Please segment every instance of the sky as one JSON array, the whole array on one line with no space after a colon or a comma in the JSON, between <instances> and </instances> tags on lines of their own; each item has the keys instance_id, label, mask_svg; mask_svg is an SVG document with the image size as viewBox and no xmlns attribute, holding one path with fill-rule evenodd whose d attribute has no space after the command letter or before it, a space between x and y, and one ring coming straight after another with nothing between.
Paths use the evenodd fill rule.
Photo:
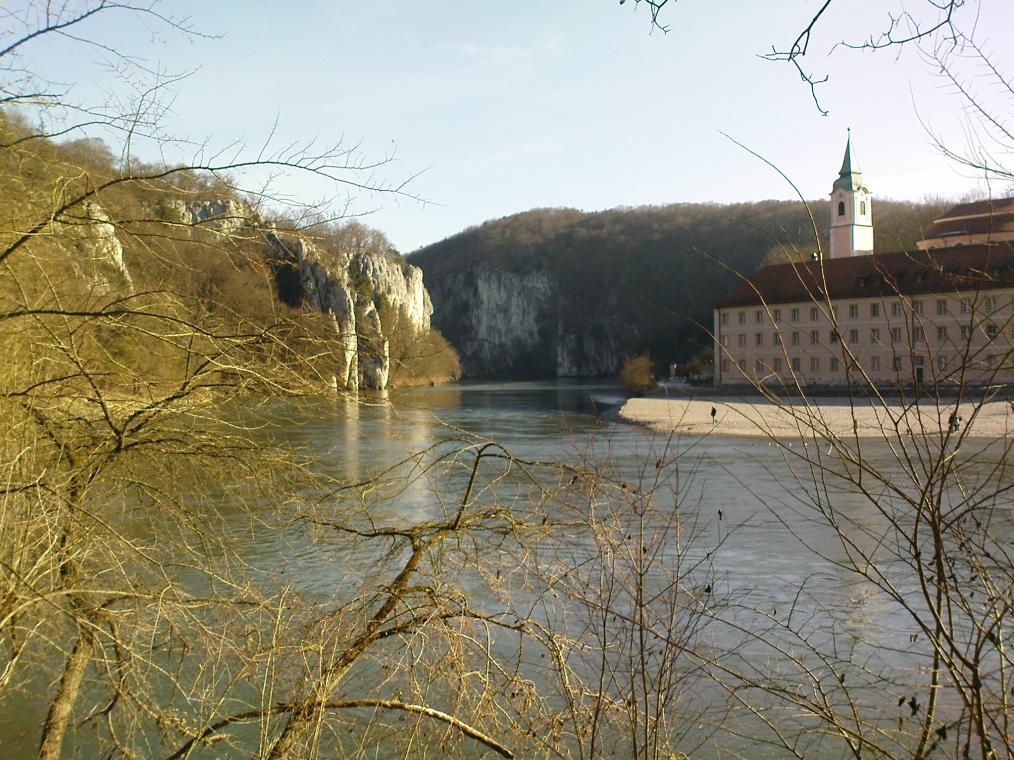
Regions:
<instances>
[{"instance_id":1,"label":"sky","mask_svg":"<svg viewBox=\"0 0 1014 760\"><path fill-rule=\"evenodd\" d=\"M190 75L174 87L164 129L213 149L244 145L346 142L371 161L389 158L372 177L392 187L410 179L402 194L356 192L348 208L406 253L484 221L538 207L569 207L587 210L684 202L733 202L796 197L792 188L778 173L729 139L736 139L777 165L808 198L826 197L840 165L848 126L867 183L876 197L916 200L935 195L954 199L987 189L981 177L948 161L932 146L928 128L959 149L968 135L960 102L916 48L872 52L833 46L840 41L859 41L881 30L897 0L836 0L815 32L805 64L829 80L818 88L823 116L791 65L762 60L760 53L790 45L821 3L811 0L684 0L663 11L668 33L651 28L646 7L610 0L448 0L365 2L361 0L216 0L169 0L158 7L210 37L175 34L124 14L108 14L82 30L117 51L140 57L147 66ZM55 40L33 51L35 66L72 86L82 99L114 86L108 69L90 63L109 55L76 47L69 40ZM1014 70L1014 4L1006 0L969 0L959 20L1006 71ZM308 176L280 179L280 191L309 202L334 192ZM978 71L970 69L967 77L976 87ZM905 0L910 9L926 0Z\"/></svg>"}]
</instances>

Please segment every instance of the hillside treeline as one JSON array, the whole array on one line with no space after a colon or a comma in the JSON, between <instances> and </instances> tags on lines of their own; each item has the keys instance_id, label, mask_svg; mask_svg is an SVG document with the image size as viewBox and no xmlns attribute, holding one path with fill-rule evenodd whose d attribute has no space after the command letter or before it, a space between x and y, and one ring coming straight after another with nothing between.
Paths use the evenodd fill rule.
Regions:
<instances>
[{"instance_id":1,"label":"hillside treeline","mask_svg":"<svg viewBox=\"0 0 1014 760\"><path fill-rule=\"evenodd\" d=\"M622 356L648 352L658 365L688 361L703 348L711 348L705 330L710 325L712 304L738 281L738 273L750 274L764 262L783 260L785 256L807 257L817 250L812 222L803 203L782 201L730 204L692 204L620 209L589 213L568 209L538 209L484 223L413 253L409 259L424 270L435 308L434 323L455 346L481 344L482 337L467 334L473 321L455 301L453 314L443 307L454 297L444 286L462 273L484 266L515 273L543 271L555 282L555 305L547 319L556 321L539 332L545 337L544 351L513 365L511 374L535 377L553 373L545 358L554 349L552 336L573 335L591 340L604 331ZM912 202L878 201L874 207L877 252L913 249L922 232L951 203L943 201ZM810 203L822 249L828 236L830 212L827 200ZM463 351L462 360L466 373L487 374L468 357ZM484 308L480 302L467 307L474 311Z\"/></svg>"},{"instance_id":2,"label":"hillside treeline","mask_svg":"<svg viewBox=\"0 0 1014 760\"><path fill-rule=\"evenodd\" d=\"M149 167L132 160L129 172L99 139L55 140L45 137L14 112L0 112L0 211L5 223L0 238L4 270L0 282L0 310L7 328L2 336L10 355L21 358L8 369L20 376L14 383L49 382L53 372L84 376L126 394L177 382L193 370L194 355L206 350L208 388L235 374L235 367L260 367L264 373L244 372L252 386L268 384L315 393L333 384L334 370L350 336L339 335L333 316L282 295L283 284L300 276L274 257L266 235L296 236L313 242L323 265L336 270L353 255L374 254L408 267L383 234L357 222L322 223L298 230L295 221L256 208L253 199L238 193L227 175ZM439 333L415 334L398 323L398 311L386 308L382 294L374 295L390 347L392 384L411 384L456 376L457 358ZM226 210L213 220L191 219L179 211L194 203L212 203ZM84 323L56 327L31 315L69 310ZM168 337L145 322L177 320L180 335Z\"/></svg>"}]
</instances>

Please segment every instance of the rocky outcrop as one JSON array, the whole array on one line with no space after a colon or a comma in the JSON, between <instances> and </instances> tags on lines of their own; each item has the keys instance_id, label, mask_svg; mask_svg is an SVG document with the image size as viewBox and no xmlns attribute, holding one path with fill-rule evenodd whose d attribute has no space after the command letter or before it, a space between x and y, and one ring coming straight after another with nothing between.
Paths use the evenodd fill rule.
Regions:
<instances>
[{"instance_id":1,"label":"rocky outcrop","mask_svg":"<svg viewBox=\"0 0 1014 760\"><path fill-rule=\"evenodd\" d=\"M324 249L302 236L277 230L274 224L264 221L251 206L232 200L195 200L167 199L162 202L158 210L162 218L197 229L205 229L226 235L253 233L263 236L268 245L267 255L275 270L279 297L291 306L299 306L328 315L333 323L339 346L334 385L340 390L355 391L361 388L382 390L387 388L391 371L390 340L381 319L381 305L397 315L398 329L411 330L417 334L429 331L433 308L419 269L406 263L396 254L373 252L351 253Z\"/></svg>"},{"instance_id":2,"label":"rocky outcrop","mask_svg":"<svg viewBox=\"0 0 1014 760\"><path fill-rule=\"evenodd\" d=\"M176 198L168 198L160 201L156 210L162 220L192 227L198 227L226 235L233 234L254 223L261 224L260 218L249 204L230 199L189 200Z\"/></svg>"},{"instance_id":3,"label":"rocky outcrop","mask_svg":"<svg viewBox=\"0 0 1014 760\"><path fill-rule=\"evenodd\" d=\"M616 373L622 355L612 339L612 333L590 316L586 324L569 325L561 315L559 283L553 275L542 269L518 272L483 263L467 269L458 270L430 282L428 286L435 305L434 326L448 338L459 352L464 375L476 377L527 377L602 376Z\"/></svg>"},{"instance_id":4,"label":"rocky outcrop","mask_svg":"<svg viewBox=\"0 0 1014 760\"><path fill-rule=\"evenodd\" d=\"M77 253L72 262L78 276L88 283L96 294L105 294L132 289L132 281L124 259L124 250L112 220L100 204L92 201L87 201L62 217L58 223L60 229L58 235L72 242Z\"/></svg>"},{"instance_id":5,"label":"rocky outcrop","mask_svg":"<svg viewBox=\"0 0 1014 760\"><path fill-rule=\"evenodd\" d=\"M374 253L368 253L351 256L348 266L352 280L362 284L367 283L374 293L398 306L404 316L417 332L424 332L430 329L430 322L433 309L429 294L423 284L423 274L421 269L407 264L400 258Z\"/></svg>"},{"instance_id":6,"label":"rocky outcrop","mask_svg":"<svg viewBox=\"0 0 1014 760\"><path fill-rule=\"evenodd\" d=\"M266 256L275 270L278 296L290 305L326 314L333 324L338 344L334 381L338 390L387 389L391 372L391 336L386 332L393 328L417 336L430 331L433 308L419 268L407 264L398 254L384 251L349 252L322 248L299 234L279 231L274 224L263 219L251 206L236 200L162 198L153 210L163 221L187 227L191 238L200 235L199 229L245 242L266 241ZM76 252L71 261L79 276L95 293L104 294L130 288L131 281L114 223L98 203L88 202L58 219L62 239L72 240Z\"/></svg>"},{"instance_id":7,"label":"rocky outcrop","mask_svg":"<svg viewBox=\"0 0 1014 760\"><path fill-rule=\"evenodd\" d=\"M398 328L410 330L417 334L430 330L432 305L423 283L421 271L393 256L377 253L350 254L323 250L304 238L269 231L266 236L281 298L291 305L300 305L328 315L332 318L341 348L339 361L335 374L337 388L353 391L363 388L381 390L387 388L391 370L390 341L382 323L379 309L382 304L398 314Z\"/></svg>"}]
</instances>

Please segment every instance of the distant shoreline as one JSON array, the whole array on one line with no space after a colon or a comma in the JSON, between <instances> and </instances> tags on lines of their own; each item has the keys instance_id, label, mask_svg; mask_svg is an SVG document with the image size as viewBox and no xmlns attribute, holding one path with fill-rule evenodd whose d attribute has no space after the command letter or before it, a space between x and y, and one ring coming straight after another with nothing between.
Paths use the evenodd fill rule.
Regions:
<instances>
[{"instance_id":1,"label":"distant shoreline","mask_svg":"<svg viewBox=\"0 0 1014 760\"><path fill-rule=\"evenodd\" d=\"M851 404L847 398L827 398L774 402L759 398L716 398L664 397L631 398L621 405L603 413L603 419L639 425L661 433L675 432L690 435L716 434L726 436L773 438L803 438L858 437L866 439L889 438L893 440L913 436L944 437L954 408L954 400L942 399L939 403L925 402L906 408L898 400L888 399L884 402L861 399ZM986 402L975 415L975 405L971 402L962 403L956 413L961 417L959 432L967 437L998 439L1014 434L1014 413L1008 400ZM712 407L716 412L714 423L711 416Z\"/></svg>"}]
</instances>

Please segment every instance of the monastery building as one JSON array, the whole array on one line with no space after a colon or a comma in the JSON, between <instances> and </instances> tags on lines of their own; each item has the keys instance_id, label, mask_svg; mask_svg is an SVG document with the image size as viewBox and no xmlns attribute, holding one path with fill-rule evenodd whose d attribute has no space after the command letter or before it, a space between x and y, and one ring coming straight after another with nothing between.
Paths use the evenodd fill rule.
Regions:
<instances>
[{"instance_id":1,"label":"monastery building","mask_svg":"<svg viewBox=\"0 0 1014 760\"><path fill-rule=\"evenodd\" d=\"M914 252L874 253L873 202L858 165L849 138L842 166L831 192L832 223L827 255L803 262L764 266L729 292L714 306L714 374L716 386L773 385L843 386L850 383L886 387L925 385L988 385L1014 383L1014 198L963 204L952 209L930 227Z\"/></svg>"}]
</instances>

